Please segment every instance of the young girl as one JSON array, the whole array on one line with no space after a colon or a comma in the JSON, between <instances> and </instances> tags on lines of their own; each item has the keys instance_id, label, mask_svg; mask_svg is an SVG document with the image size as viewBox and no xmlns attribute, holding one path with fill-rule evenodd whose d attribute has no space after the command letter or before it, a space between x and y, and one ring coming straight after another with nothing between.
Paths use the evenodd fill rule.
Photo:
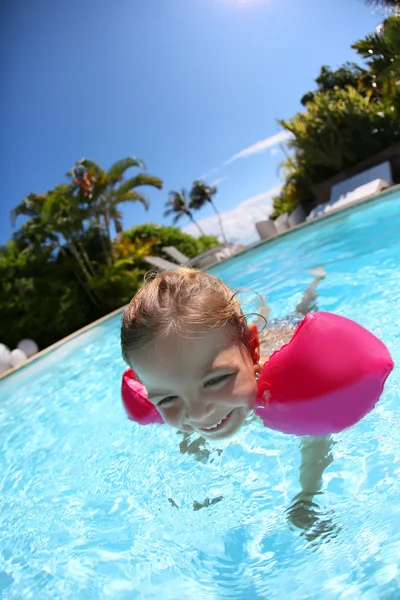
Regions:
<instances>
[{"instance_id":1,"label":"young girl","mask_svg":"<svg viewBox=\"0 0 400 600\"><path fill-rule=\"evenodd\" d=\"M288 342L293 333L295 323L281 327L279 323L266 328L263 337L269 348L268 354L262 357L259 331L256 323L248 323L235 294L219 279L207 273L183 267L173 271L163 271L147 280L131 301L124 313L121 332L122 353L125 360L146 387L149 399L156 407L167 424L186 434L197 433L206 439L217 441L234 435L242 425L254 406L257 392L257 380L262 367L279 339L279 345ZM323 471L331 461L330 452L331 446L329 438L304 438L301 445L302 463L300 469L300 482L301 490L289 512L290 520L305 530L315 522L312 498L320 491ZM320 269L296 310L305 315L315 298L316 285L326 274Z\"/></svg>"}]
</instances>

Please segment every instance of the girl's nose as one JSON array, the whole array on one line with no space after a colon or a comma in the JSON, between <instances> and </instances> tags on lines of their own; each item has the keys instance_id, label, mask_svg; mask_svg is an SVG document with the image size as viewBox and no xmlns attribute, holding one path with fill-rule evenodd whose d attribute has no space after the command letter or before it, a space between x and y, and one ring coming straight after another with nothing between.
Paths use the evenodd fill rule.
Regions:
<instances>
[{"instance_id":1,"label":"girl's nose","mask_svg":"<svg viewBox=\"0 0 400 600\"><path fill-rule=\"evenodd\" d=\"M186 421L191 423L198 424L204 423L208 416L212 414L214 409L213 402L202 400L199 396L192 398L188 399L186 406Z\"/></svg>"}]
</instances>

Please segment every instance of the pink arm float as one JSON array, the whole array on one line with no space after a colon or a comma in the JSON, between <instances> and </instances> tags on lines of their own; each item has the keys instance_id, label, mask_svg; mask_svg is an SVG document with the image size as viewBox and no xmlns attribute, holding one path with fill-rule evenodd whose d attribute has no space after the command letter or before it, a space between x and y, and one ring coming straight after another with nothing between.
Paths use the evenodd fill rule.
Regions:
<instances>
[{"instance_id":1,"label":"pink arm float","mask_svg":"<svg viewBox=\"0 0 400 600\"><path fill-rule=\"evenodd\" d=\"M258 399L255 411L266 427L287 433L299 435L324 435L340 431L355 424L373 409L382 392L384 384L394 365L388 350L382 342L366 329L349 319L329 313L318 312L308 314L298 326L291 341L273 354L265 364L258 382ZM141 424L162 423L163 419L154 405L149 402L145 387L136 379L132 370L128 369L122 376L122 399L129 418Z\"/></svg>"}]
</instances>

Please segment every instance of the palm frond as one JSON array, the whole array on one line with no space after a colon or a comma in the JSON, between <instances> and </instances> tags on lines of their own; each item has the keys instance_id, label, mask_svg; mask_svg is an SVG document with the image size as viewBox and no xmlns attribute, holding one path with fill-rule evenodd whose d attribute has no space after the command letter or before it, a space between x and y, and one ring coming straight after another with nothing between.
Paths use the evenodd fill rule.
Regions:
<instances>
[{"instance_id":1,"label":"palm frond","mask_svg":"<svg viewBox=\"0 0 400 600\"><path fill-rule=\"evenodd\" d=\"M216 186L210 186L203 181L197 180L193 182L192 187L190 193L190 202L189 207L195 210L199 210L202 208L208 203L213 204L212 196L216 194L217 190Z\"/></svg>"},{"instance_id":2,"label":"palm frond","mask_svg":"<svg viewBox=\"0 0 400 600\"><path fill-rule=\"evenodd\" d=\"M107 173L107 177L108 181L112 184L116 183L121 180L126 170L132 167L137 167L143 170L147 169L146 168L144 163L141 159L134 157L127 157L129 158L122 159L114 163L110 168Z\"/></svg>"},{"instance_id":3,"label":"palm frond","mask_svg":"<svg viewBox=\"0 0 400 600\"><path fill-rule=\"evenodd\" d=\"M173 212L181 212L187 210L188 206L188 203L186 195L186 192L183 188L181 192L173 191L169 192L169 197L165 205L172 207Z\"/></svg>"},{"instance_id":4,"label":"palm frond","mask_svg":"<svg viewBox=\"0 0 400 600\"><path fill-rule=\"evenodd\" d=\"M145 195L135 191L130 190L126 192L122 195L118 194L112 203L112 205L117 205L124 202L140 202L144 206L147 211L149 207L149 203L147 198Z\"/></svg>"},{"instance_id":5,"label":"palm frond","mask_svg":"<svg viewBox=\"0 0 400 600\"><path fill-rule=\"evenodd\" d=\"M185 214L183 213L177 213L174 218L173 221L173 223L174 225L178 223L178 222L182 217Z\"/></svg>"},{"instance_id":6,"label":"palm frond","mask_svg":"<svg viewBox=\"0 0 400 600\"><path fill-rule=\"evenodd\" d=\"M144 185L148 185L160 189L162 188L163 182L160 178L142 173L140 173L134 177L129 179L125 182L121 184L117 191L117 195L123 195L127 192L135 188Z\"/></svg>"},{"instance_id":7,"label":"palm frond","mask_svg":"<svg viewBox=\"0 0 400 600\"><path fill-rule=\"evenodd\" d=\"M14 226L18 216L39 217L42 209L43 203L46 199L46 195L38 195L34 193L29 193L20 204L15 207L11 212L11 217L12 225Z\"/></svg>"},{"instance_id":8,"label":"palm frond","mask_svg":"<svg viewBox=\"0 0 400 600\"><path fill-rule=\"evenodd\" d=\"M77 161L78 162L74 165L74 169L75 168L80 166L83 167L87 170L92 170L98 172L100 172L104 170L94 161L90 159L86 158L82 158L81 160Z\"/></svg>"}]
</instances>

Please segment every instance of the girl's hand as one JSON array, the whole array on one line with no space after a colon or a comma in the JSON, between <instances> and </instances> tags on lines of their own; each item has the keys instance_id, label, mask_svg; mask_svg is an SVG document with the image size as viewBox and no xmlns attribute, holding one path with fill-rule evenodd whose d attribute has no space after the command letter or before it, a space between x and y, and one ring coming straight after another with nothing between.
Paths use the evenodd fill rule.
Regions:
<instances>
[{"instance_id":1,"label":"girl's hand","mask_svg":"<svg viewBox=\"0 0 400 600\"><path fill-rule=\"evenodd\" d=\"M314 495L313 493L309 494L304 492L301 492L293 498L292 503L286 511L287 518L291 524L298 528L306 531L312 527L319 519L318 510L319 508L317 504L313 502Z\"/></svg>"},{"instance_id":2,"label":"girl's hand","mask_svg":"<svg viewBox=\"0 0 400 600\"><path fill-rule=\"evenodd\" d=\"M341 528L335 523L333 510L326 513L322 512L319 506L313 500L314 494L308 494L304 492L300 492L293 500L291 506L286 511L286 515L289 523L298 529L302 530L302 534L310 542L317 540L319 538L323 540L335 538Z\"/></svg>"}]
</instances>

